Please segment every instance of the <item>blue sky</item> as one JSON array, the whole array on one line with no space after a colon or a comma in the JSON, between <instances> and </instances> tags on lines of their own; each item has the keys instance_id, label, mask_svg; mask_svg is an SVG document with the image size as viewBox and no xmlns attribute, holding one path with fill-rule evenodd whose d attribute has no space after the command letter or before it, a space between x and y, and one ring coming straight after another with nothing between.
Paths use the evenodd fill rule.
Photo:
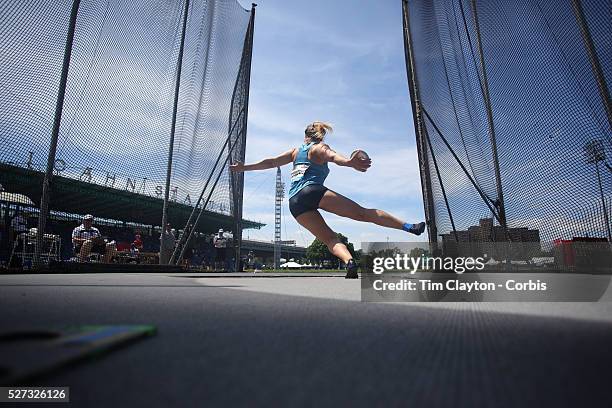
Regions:
<instances>
[{"instance_id":1,"label":"blue sky","mask_svg":"<svg viewBox=\"0 0 612 408\"><path fill-rule=\"evenodd\" d=\"M326 140L333 148L346 155L358 147L366 150L373 159L373 166L366 174L332 165L327 186L367 207L384 209L410 222L424 219L414 133L404 59L400 1L310 1L262 0L256 10L246 161L250 163L280 153L301 143L305 126L314 120L329 121L336 129ZM245 237L272 240L274 233L274 189L275 169L246 173L244 199L244 217L268 224L264 229L245 231ZM402 231L387 229L372 224L360 223L324 212L325 218L332 229L345 235L359 248L361 241L413 241L418 239ZM315 237L297 224L289 212L286 197L283 204L283 239L295 239L298 245L309 245ZM288 189L290 166L284 166L283 177Z\"/></svg>"}]
</instances>

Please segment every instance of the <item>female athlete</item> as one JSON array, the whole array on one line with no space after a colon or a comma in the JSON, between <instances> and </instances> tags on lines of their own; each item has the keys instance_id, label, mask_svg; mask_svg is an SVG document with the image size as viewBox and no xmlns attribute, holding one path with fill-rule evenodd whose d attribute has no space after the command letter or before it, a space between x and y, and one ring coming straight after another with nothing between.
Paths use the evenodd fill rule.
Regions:
<instances>
[{"instance_id":1,"label":"female athlete","mask_svg":"<svg viewBox=\"0 0 612 408\"><path fill-rule=\"evenodd\" d=\"M424 232L425 222L415 224L405 223L387 212L377 209L369 209L362 207L353 201L325 187L324 182L329 172L328 161L340 166L351 167L360 172L365 172L371 165L371 160L365 155L355 154L349 159L336 152L323 142L325 135L333 130L329 124L318 121L306 126L304 142L300 147L291 149L280 155L252 164L237 163L230 166L232 171L240 172L273 168L294 162L289 193L289 203L290 211L297 221L327 246L330 252L347 265L346 279L358 279L357 266L346 246L339 240L336 234L325 222L318 210L321 209L345 217L364 222L369 222L385 227L403 230L418 235Z\"/></svg>"}]
</instances>

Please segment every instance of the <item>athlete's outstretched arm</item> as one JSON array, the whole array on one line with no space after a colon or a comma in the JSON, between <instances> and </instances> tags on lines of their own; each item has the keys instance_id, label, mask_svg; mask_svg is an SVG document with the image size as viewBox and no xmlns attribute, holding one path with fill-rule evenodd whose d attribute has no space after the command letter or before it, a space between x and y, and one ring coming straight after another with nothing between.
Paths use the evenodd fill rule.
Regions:
<instances>
[{"instance_id":1,"label":"athlete's outstretched arm","mask_svg":"<svg viewBox=\"0 0 612 408\"><path fill-rule=\"evenodd\" d=\"M240 172L256 170L263 170L278 167L289 163L293 161L293 154L295 149L291 149L275 157L264 159L259 162L251 164L236 163L236 164L230 166L230 169L235 172Z\"/></svg>"},{"instance_id":2,"label":"athlete's outstretched arm","mask_svg":"<svg viewBox=\"0 0 612 408\"><path fill-rule=\"evenodd\" d=\"M351 167L361 172L365 172L371 165L371 159L360 159L356 154L352 159L347 158L331 149L327 144L321 144L318 148L314 149L312 153L318 161L327 162L332 162L337 165L342 166Z\"/></svg>"}]
</instances>

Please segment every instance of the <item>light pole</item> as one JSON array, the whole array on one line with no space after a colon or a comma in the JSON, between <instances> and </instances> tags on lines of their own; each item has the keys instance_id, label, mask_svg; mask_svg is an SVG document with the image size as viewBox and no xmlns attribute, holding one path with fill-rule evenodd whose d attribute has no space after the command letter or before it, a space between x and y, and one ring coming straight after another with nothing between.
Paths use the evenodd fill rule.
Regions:
<instances>
[{"instance_id":1,"label":"light pole","mask_svg":"<svg viewBox=\"0 0 612 408\"><path fill-rule=\"evenodd\" d=\"M595 165L596 173L602 206L603 216L606 227L608 238L608 242L612 243L612 235L608 213L603 190L599 165L600 160L605 163L606 156L602 140L597 139L586 143L584 149L587 163L594 163Z\"/></svg>"},{"instance_id":2,"label":"light pole","mask_svg":"<svg viewBox=\"0 0 612 408\"><path fill-rule=\"evenodd\" d=\"M280 270L281 246L282 245L281 238L281 209L282 203L284 196L285 190L285 186L282 180L281 172L280 167L277 167L276 177L275 192L275 225L274 248L274 270Z\"/></svg>"}]
</instances>

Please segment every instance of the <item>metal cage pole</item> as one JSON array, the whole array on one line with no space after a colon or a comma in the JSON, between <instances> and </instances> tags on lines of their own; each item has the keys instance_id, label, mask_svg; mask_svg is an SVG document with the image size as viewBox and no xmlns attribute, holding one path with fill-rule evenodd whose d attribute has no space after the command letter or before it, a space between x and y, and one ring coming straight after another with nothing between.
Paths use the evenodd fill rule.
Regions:
<instances>
[{"instance_id":1,"label":"metal cage pole","mask_svg":"<svg viewBox=\"0 0 612 408\"><path fill-rule=\"evenodd\" d=\"M485 64L482 44L478 16L476 4L476 0L471 0L471 5L475 28L477 45L482 72L483 79L482 83L483 87L483 94L487 115L487 119L489 130L489 134L492 148L493 162L496 182L497 194L497 207L499 215L499 220L500 224L504 229L509 240L509 235L507 229L507 222L505 210L505 204L503 196L502 182L500 172L494 122L489 90L487 73Z\"/></svg>"},{"instance_id":2,"label":"metal cage pole","mask_svg":"<svg viewBox=\"0 0 612 408\"><path fill-rule=\"evenodd\" d=\"M402 0L404 40L406 66L413 118L416 135L417 150L418 154L423 198L424 202L424 210L428 226L429 240L431 244L437 244L437 227L435 213L435 209L431 184L431 177L427 149L427 145L424 141L424 129L421 112L421 102L418 87L414 59L414 51L410 27L408 0Z\"/></svg>"},{"instance_id":3,"label":"metal cage pole","mask_svg":"<svg viewBox=\"0 0 612 408\"><path fill-rule=\"evenodd\" d=\"M428 133L425 131L426 140L432 156L432 159L440 187L447 209L447 210L455 238L458 243L458 235L456 229L456 227L446 192L437 161Z\"/></svg>"},{"instance_id":4,"label":"metal cage pole","mask_svg":"<svg viewBox=\"0 0 612 408\"><path fill-rule=\"evenodd\" d=\"M251 70L252 54L254 33L255 13L256 3L252 3L251 14L243 48L241 67L245 64L246 71L245 76L245 82L244 115L244 122L241 150L238 154L241 159L244 160L245 154L248 117L248 110ZM235 194L234 204L238 204L234 208L234 231L235 263L234 271L240 271L241 259L242 233L243 200L244 184L244 174L238 180L237 186L231 185L239 190Z\"/></svg>"},{"instance_id":5,"label":"metal cage pole","mask_svg":"<svg viewBox=\"0 0 612 408\"><path fill-rule=\"evenodd\" d=\"M446 138L431 117L426 109L422 107L422 111L434 129L464 173L470 182L479 194L483 201L488 207L501 225L501 221L499 215L495 210L492 199L491 201L486 195L478 185L475 180L470 174L465 166L461 161ZM427 133L426 132L426 136L429 137Z\"/></svg>"},{"instance_id":6,"label":"metal cage pole","mask_svg":"<svg viewBox=\"0 0 612 408\"><path fill-rule=\"evenodd\" d=\"M193 222L193 220L204 195L222 157L226 147L229 142L230 134L223 145L221 150L218 155L215 163L208 178L203 187L198 199L191 212L182 234L178 238L178 240L168 263L172 265L178 262L176 259L179 252L182 248L183 240L189 241L196 225L195 224L193 229L188 230L188 228ZM185 234L185 230L190 233ZM208 204L207 200L204 207Z\"/></svg>"},{"instance_id":7,"label":"metal cage pole","mask_svg":"<svg viewBox=\"0 0 612 408\"><path fill-rule=\"evenodd\" d=\"M41 267L41 251L44 240L44 236L49 209L50 191L50 187L53 175L53 169L55 161L65 95L73 42L80 3L80 0L73 0L68 30L65 48L60 82L56 104L52 134L48 157L46 170L43 182L36 242L33 264L35 268Z\"/></svg>"},{"instance_id":8,"label":"metal cage pole","mask_svg":"<svg viewBox=\"0 0 612 408\"><path fill-rule=\"evenodd\" d=\"M191 212L185 227L186 228L193 223L194 217L199 208L199 206L214 174L226 148L229 144L229 149L228 158L231 153L233 148L230 141L231 135L233 134L233 130L244 111L244 106L239 114L224 143L218 155L214 165L203 187L198 199ZM176 259L179 254L179 250L185 237L184 231L179 237L169 262L171 264L175 264ZM204 209L208 204L210 197L210 195L203 207ZM192 231L188 234L187 239L190 239ZM213 192L216 185L216 181L213 187Z\"/></svg>"},{"instance_id":9,"label":"metal cage pole","mask_svg":"<svg viewBox=\"0 0 612 408\"><path fill-rule=\"evenodd\" d=\"M207 197L199 211L197 218L196 218L192 228L189 229L189 233L185 239L185 242L188 243L191 238L191 236L199 223L201 216L204 212L213 194L223 172L229 162L229 158L232 153L232 149L236 144L234 143L228 153L219 171L210 191ZM186 250L187 246L186 244L182 246L179 254L175 261L176 265L182 260ZM175 254L173 254L173 259L180 245L180 242L175 249Z\"/></svg>"},{"instance_id":10,"label":"metal cage pole","mask_svg":"<svg viewBox=\"0 0 612 408\"><path fill-rule=\"evenodd\" d=\"M172 167L176 121L177 117L178 103L180 87L180 82L182 67L186 30L190 0L185 0L181 38L179 52L177 60L177 67L172 118L167 168L167 172L163 205L162 214L160 244L160 264L168 263L168 261L162 258L162 254L166 253L165 248L161 248L164 244L163 235L164 234L168 216L168 206Z\"/></svg>"},{"instance_id":11,"label":"metal cage pole","mask_svg":"<svg viewBox=\"0 0 612 408\"><path fill-rule=\"evenodd\" d=\"M606 112L609 126L612 130L612 106L610 100L610 96L606 80L601 67L600 61L591 36L581 4L581 0L572 0L572 6L577 23L579 27L592 70L596 80L601 98Z\"/></svg>"}]
</instances>

